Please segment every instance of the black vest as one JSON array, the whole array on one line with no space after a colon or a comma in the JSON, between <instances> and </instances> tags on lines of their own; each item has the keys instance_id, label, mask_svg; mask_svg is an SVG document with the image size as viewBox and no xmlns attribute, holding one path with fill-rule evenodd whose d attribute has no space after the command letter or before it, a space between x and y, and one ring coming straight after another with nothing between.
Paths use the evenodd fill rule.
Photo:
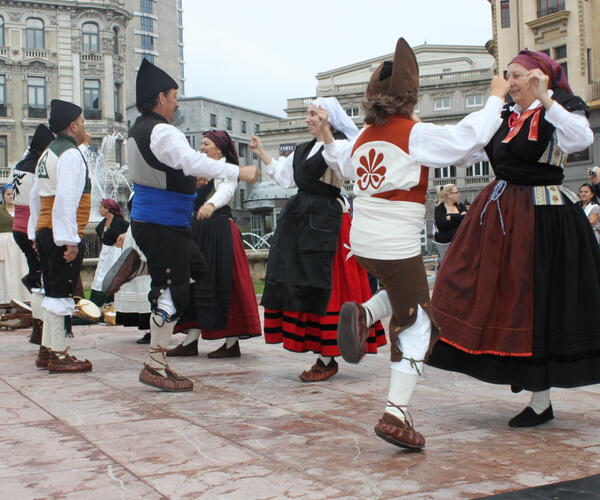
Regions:
<instances>
[{"instance_id":1,"label":"black vest","mask_svg":"<svg viewBox=\"0 0 600 500\"><path fill-rule=\"evenodd\" d=\"M168 191L186 194L194 194L196 187L196 178L192 176L186 176L182 170L177 170L159 161L150 149L151 135L154 127L159 124L167 124L166 120L161 116L152 112L144 112L135 122L129 131L129 139L127 143L127 155L130 180L134 183Z\"/></svg>"},{"instance_id":2,"label":"black vest","mask_svg":"<svg viewBox=\"0 0 600 500\"><path fill-rule=\"evenodd\" d=\"M328 167L322 155L323 149L323 145L313 157L307 158L317 140L313 139L312 141L298 145L294 153L293 163L294 179L296 185L300 191L322 196L335 197L340 196L341 190L334 186L320 181L320 179L325 173Z\"/></svg>"}]
</instances>

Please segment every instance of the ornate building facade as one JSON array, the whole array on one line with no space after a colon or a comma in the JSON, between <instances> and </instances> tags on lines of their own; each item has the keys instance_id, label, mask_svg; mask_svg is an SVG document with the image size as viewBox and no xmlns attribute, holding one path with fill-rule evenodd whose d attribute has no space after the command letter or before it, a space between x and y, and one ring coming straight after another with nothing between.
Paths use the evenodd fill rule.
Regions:
<instances>
[{"instance_id":1,"label":"ornate building facade","mask_svg":"<svg viewBox=\"0 0 600 500\"><path fill-rule=\"evenodd\" d=\"M55 97L73 102L83 107L87 129L97 143L105 135L116 133L126 134L124 94L126 79L126 54L125 35L130 15L123 0L89 0L83 3L65 0L51 2L37 1L0 0L0 183L6 182L11 166L21 158L37 125L48 121L50 101ZM117 146L115 161L119 161L120 150Z\"/></svg>"}]
</instances>

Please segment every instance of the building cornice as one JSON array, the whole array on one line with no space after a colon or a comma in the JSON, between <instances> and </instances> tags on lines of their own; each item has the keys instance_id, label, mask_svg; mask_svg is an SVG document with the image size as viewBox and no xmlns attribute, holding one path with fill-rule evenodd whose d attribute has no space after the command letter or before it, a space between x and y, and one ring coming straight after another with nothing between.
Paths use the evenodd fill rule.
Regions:
<instances>
[{"instance_id":1,"label":"building cornice","mask_svg":"<svg viewBox=\"0 0 600 500\"><path fill-rule=\"evenodd\" d=\"M89 9L110 12L117 15L122 16L129 20L133 17L132 13L124 7L121 7L111 3L83 2L80 1L76 2L65 0L55 0L51 1L37 0L5 0L5 5L8 7L38 9L43 8L54 11L59 10L84 11Z\"/></svg>"}]
</instances>

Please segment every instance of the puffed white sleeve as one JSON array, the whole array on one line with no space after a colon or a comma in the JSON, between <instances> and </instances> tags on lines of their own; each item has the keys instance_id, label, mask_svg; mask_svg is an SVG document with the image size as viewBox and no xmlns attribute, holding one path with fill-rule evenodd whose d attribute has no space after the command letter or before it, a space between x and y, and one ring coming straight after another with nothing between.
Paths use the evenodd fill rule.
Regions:
<instances>
[{"instance_id":1,"label":"puffed white sleeve","mask_svg":"<svg viewBox=\"0 0 600 500\"><path fill-rule=\"evenodd\" d=\"M219 179L215 180L215 192L212 197L205 202L210 203L214 205L215 209L218 209L226 205L233 198L238 183L236 178L231 178L223 180Z\"/></svg>"},{"instance_id":2,"label":"puffed white sleeve","mask_svg":"<svg viewBox=\"0 0 600 500\"><path fill-rule=\"evenodd\" d=\"M60 155L57 166L57 178L55 199L52 211L52 223L54 242L57 246L68 245L77 245L80 241L77 222L77 210L84 190L86 178L86 166L79 150L73 148Z\"/></svg>"},{"instance_id":3,"label":"puffed white sleeve","mask_svg":"<svg viewBox=\"0 0 600 500\"><path fill-rule=\"evenodd\" d=\"M437 168L452 165L461 165L464 159L483 149L490 141L502 122L500 114L504 105L503 100L495 96L490 96L481 110L468 115L455 125L436 125L429 123L416 123L410 132L409 141L409 153L411 157L424 166Z\"/></svg>"},{"instance_id":4,"label":"puffed white sleeve","mask_svg":"<svg viewBox=\"0 0 600 500\"><path fill-rule=\"evenodd\" d=\"M293 153L286 157L281 156L278 160L273 159L270 164L263 166L263 172L275 180L276 183L286 189L290 189L296 187L293 172L293 161L294 153Z\"/></svg>"},{"instance_id":5,"label":"puffed white sleeve","mask_svg":"<svg viewBox=\"0 0 600 500\"><path fill-rule=\"evenodd\" d=\"M187 175L210 179L223 179L233 177L238 178L240 168L236 165L212 159L205 154L198 151L190 146L184 134L175 127L168 124L159 124L154 127L151 135L150 148L152 152L160 162L165 164L174 169L181 170Z\"/></svg>"},{"instance_id":6,"label":"puffed white sleeve","mask_svg":"<svg viewBox=\"0 0 600 500\"><path fill-rule=\"evenodd\" d=\"M39 217L40 206L39 191L38 178L34 175L32 186L29 197L30 217L29 215L27 230L29 240L34 241L35 239L35 232L37 224Z\"/></svg>"},{"instance_id":7,"label":"puffed white sleeve","mask_svg":"<svg viewBox=\"0 0 600 500\"><path fill-rule=\"evenodd\" d=\"M329 144L324 145L323 157L328 166L333 169L336 175L340 179L344 179L355 180L357 176L355 171L352 167L352 160L351 155L356 139L356 138L351 141L345 140L336 140Z\"/></svg>"},{"instance_id":8,"label":"puffed white sleeve","mask_svg":"<svg viewBox=\"0 0 600 500\"><path fill-rule=\"evenodd\" d=\"M555 135L559 149L568 154L578 152L586 149L591 146L594 140L594 135L587 118L583 112L569 112L555 100L552 105L545 113L545 119L555 127Z\"/></svg>"}]
</instances>

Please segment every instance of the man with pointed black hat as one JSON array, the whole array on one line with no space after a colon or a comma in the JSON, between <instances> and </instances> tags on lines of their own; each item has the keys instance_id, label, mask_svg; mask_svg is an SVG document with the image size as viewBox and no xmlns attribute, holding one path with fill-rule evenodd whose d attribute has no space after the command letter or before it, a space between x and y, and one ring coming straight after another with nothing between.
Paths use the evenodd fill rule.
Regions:
<instances>
[{"instance_id":1,"label":"man with pointed black hat","mask_svg":"<svg viewBox=\"0 0 600 500\"><path fill-rule=\"evenodd\" d=\"M55 137L45 124L38 124L28 149L23 158L13 167L13 199L15 206L15 213L13 223L13 238L26 257L29 273L23 277L21 281L31 293L31 307L33 320L32 331L29 341L34 344L41 345L43 318L41 303L43 299L43 291L41 281L41 266L38 255L31 240L29 240L27 233L27 226L30 212L29 199L35 176L35 168L39 158L46 148Z\"/></svg>"},{"instance_id":2,"label":"man with pointed black hat","mask_svg":"<svg viewBox=\"0 0 600 500\"><path fill-rule=\"evenodd\" d=\"M483 109L466 117L456 125L440 126L416 122L413 116L419 84L419 72L415 54L402 37L397 43L393 61L385 61L374 71L367 88L364 106L366 127L342 156L331 136L325 139L325 157L341 158L339 166L345 177L355 180L354 216L350 237L352 250L361 265L380 280L386 290L364 304L347 303L342 307L338 329L338 341L344 360L358 363L366 351L367 326L390 314L391 378L386 410L374 430L379 437L397 446L420 450L425 444L425 438L414 429L407 408L425 358L440 333L432 316L427 279L421 254L420 234L425 222L425 199L428 182L428 169L424 166L441 167L459 163L473 151L487 144L501 123L500 114L508 86L504 79L495 76L490 87L490 97Z\"/></svg>"},{"instance_id":3,"label":"man with pointed black hat","mask_svg":"<svg viewBox=\"0 0 600 500\"><path fill-rule=\"evenodd\" d=\"M129 131L128 154L129 175L134 187L131 220L132 234L137 244L146 257L151 283L149 298L151 305L151 341L150 350L139 378L140 382L164 391L176 392L193 390L192 380L177 375L166 363L166 354L175 323L188 303L190 279L199 280L204 273L204 260L192 241L190 226L196 188L196 178L237 178L250 182L256 182L258 171L255 167L243 167L211 159L205 154L194 150L189 144L184 134L171 124L177 109L177 83L164 71L144 59L139 68L136 83L136 105L141 114ZM135 253L131 252L119 263L126 273L135 268ZM113 271L112 276L123 274Z\"/></svg>"},{"instance_id":4,"label":"man with pointed black hat","mask_svg":"<svg viewBox=\"0 0 600 500\"><path fill-rule=\"evenodd\" d=\"M37 162L35 178L30 196L30 216L28 224L29 239L34 240L40 259L45 296L42 302L44 321L42 342L35 366L48 368L50 373L68 373L91 371L92 362L79 360L68 353L71 317L75 310L73 292L78 279L83 258L83 231L89 220L91 201L91 185L88 168L82 152L79 147L89 140L81 108L70 102L54 99L51 103L49 125L56 138L49 145Z\"/></svg>"}]
</instances>

